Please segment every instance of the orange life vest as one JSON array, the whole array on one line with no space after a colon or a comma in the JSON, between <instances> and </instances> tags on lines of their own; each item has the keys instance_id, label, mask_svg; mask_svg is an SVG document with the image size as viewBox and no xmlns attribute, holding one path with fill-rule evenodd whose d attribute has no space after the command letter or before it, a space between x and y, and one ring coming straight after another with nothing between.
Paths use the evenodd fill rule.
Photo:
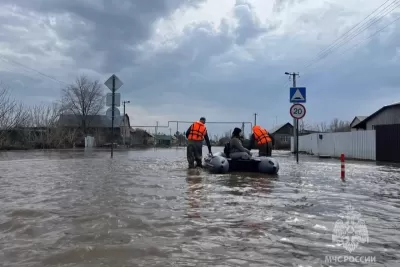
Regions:
<instances>
[{"instance_id":1,"label":"orange life vest","mask_svg":"<svg viewBox=\"0 0 400 267\"><path fill-rule=\"evenodd\" d=\"M269 135L268 131L265 129L257 125L256 124L253 128L253 133L256 141L258 145L262 145L272 141L271 137Z\"/></svg>"},{"instance_id":2,"label":"orange life vest","mask_svg":"<svg viewBox=\"0 0 400 267\"><path fill-rule=\"evenodd\" d=\"M204 136L206 135L206 131L207 131L205 126L202 122L198 121L197 121L192 124L189 134L188 139L189 140L196 141L200 141L204 140Z\"/></svg>"}]
</instances>

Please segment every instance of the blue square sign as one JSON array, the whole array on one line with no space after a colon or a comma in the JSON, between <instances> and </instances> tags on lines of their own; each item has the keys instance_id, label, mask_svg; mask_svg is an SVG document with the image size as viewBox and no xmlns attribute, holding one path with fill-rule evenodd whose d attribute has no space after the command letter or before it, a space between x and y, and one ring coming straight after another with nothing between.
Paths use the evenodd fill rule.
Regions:
<instances>
[{"instance_id":1,"label":"blue square sign","mask_svg":"<svg viewBox=\"0 0 400 267\"><path fill-rule=\"evenodd\" d=\"M290 103L306 103L306 87L291 87L290 90Z\"/></svg>"}]
</instances>

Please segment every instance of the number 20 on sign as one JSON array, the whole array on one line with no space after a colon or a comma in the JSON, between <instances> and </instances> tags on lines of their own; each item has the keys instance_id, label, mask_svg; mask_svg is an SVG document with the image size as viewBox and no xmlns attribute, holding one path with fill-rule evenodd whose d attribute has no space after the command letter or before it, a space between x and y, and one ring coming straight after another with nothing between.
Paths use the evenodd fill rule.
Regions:
<instances>
[{"instance_id":1,"label":"number 20 on sign","mask_svg":"<svg viewBox=\"0 0 400 267\"><path fill-rule=\"evenodd\" d=\"M290 109L290 115L295 119L302 119L306 114L306 107L301 104L293 104Z\"/></svg>"}]
</instances>

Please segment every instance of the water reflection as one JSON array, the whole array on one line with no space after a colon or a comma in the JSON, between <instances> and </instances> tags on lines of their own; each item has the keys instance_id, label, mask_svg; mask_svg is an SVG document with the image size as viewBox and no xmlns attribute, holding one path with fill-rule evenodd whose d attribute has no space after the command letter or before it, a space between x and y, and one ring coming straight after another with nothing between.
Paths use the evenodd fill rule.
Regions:
<instances>
[{"instance_id":1,"label":"water reflection","mask_svg":"<svg viewBox=\"0 0 400 267\"><path fill-rule=\"evenodd\" d=\"M200 213L202 204L201 202L205 200L204 191L204 186L203 182L202 171L198 169L188 169L187 172L186 183L187 181L187 194L186 198L188 202L188 207L186 215L189 218L199 218L201 217Z\"/></svg>"},{"instance_id":2,"label":"water reflection","mask_svg":"<svg viewBox=\"0 0 400 267\"><path fill-rule=\"evenodd\" d=\"M391 167L352 163L346 165L348 175L346 183L339 181L340 162L315 160L302 157L299 164L285 154L279 159L281 168L278 177L254 173L212 175L201 169L188 170L184 150L151 149L132 151L115 151L114 159L110 159L110 152L95 150L10 153L0 159L0 199L3 211L0 215L0 260L4 266L22 266L26 267L47 266L269 266L324 266L324 255L347 255L345 250L332 243L332 230L339 213L348 201L362 214L370 235L370 244L361 244L357 251L360 255L366 252L379 256L379 263L371 266L396 266L395 261L400 259L399 250L400 179L395 171L388 171Z\"/></svg>"},{"instance_id":3,"label":"water reflection","mask_svg":"<svg viewBox=\"0 0 400 267\"><path fill-rule=\"evenodd\" d=\"M268 175L256 173L243 173L239 174L230 174L220 177L216 180L216 184L223 185L221 186L225 186L230 189L224 192L226 193L239 196L246 195L250 195L256 193L260 193L267 194L271 192L273 188L273 183L278 180L279 175Z\"/></svg>"}]
</instances>

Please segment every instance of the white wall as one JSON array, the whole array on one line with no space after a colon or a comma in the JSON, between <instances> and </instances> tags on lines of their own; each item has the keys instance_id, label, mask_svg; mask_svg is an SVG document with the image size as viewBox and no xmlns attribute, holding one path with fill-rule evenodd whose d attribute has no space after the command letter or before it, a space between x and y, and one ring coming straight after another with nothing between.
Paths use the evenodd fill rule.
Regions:
<instances>
[{"instance_id":1,"label":"white wall","mask_svg":"<svg viewBox=\"0 0 400 267\"><path fill-rule=\"evenodd\" d=\"M85 147L93 147L95 146L95 142L94 137L90 136L86 136L85 139Z\"/></svg>"},{"instance_id":2,"label":"white wall","mask_svg":"<svg viewBox=\"0 0 400 267\"><path fill-rule=\"evenodd\" d=\"M369 130L367 131L344 132L336 133L330 133L312 134L304 136L299 136L299 152L304 152L311 153L318 156L327 155L334 157L339 157L343 152L346 158L376 160L375 134L375 130ZM291 147L291 151L294 152L293 141L293 137L292 137ZM322 139L319 139L319 135L323 135Z\"/></svg>"}]
</instances>

